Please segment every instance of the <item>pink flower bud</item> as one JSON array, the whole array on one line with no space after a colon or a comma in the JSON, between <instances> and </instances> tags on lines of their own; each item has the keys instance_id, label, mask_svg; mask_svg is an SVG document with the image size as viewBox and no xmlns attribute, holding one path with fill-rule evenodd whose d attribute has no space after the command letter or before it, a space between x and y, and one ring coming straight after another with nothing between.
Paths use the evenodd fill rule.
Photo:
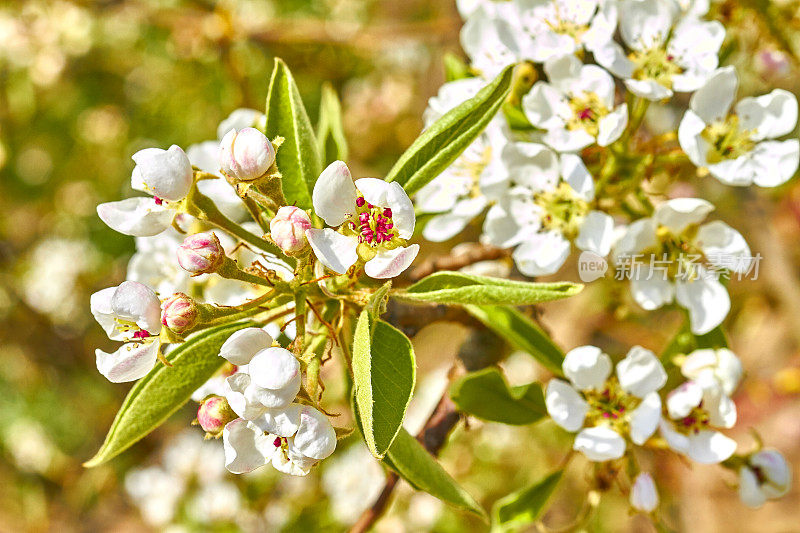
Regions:
<instances>
[{"instance_id":1,"label":"pink flower bud","mask_svg":"<svg viewBox=\"0 0 800 533\"><path fill-rule=\"evenodd\" d=\"M263 133L254 128L244 128L238 131L231 129L222 139L218 154L220 167L227 176L242 181L253 181L263 176L275 161L275 150L272 144Z\"/></svg>"},{"instance_id":2,"label":"pink flower bud","mask_svg":"<svg viewBox=\"0 0 800 533\"><path fill-rule=\"evenodd\" d=\"M217 236L212 232L193 234L186 238L177 250L177 256L180 266L189 273L196 275L215 272L222 264L225 258L225 252Z\"/></svg>"},{"instance_id":3,"label":"pink flower bud","mask_svg":"<svg viewBox=\"0 0 800 533\"><path fill-rule=\"evenodd\" d=\"M198 311L197 306L192 298L183 293L175 293L161 303L161 323L176 333L182 333L190 329L197 323L198 317Z\"/></svg>"},{"instance_id":4,"label":"pink flower bud","mask_svg":"<svg viewBox=\"0 0 800 533\"><path fill-rule=\"evenodd\" d=\"M213 437L218 437L222 432L226 424L238 417L229 405L225 397L213 395L203 400L198 409L197 416L197 420L202 429L209 435Z\"/></svg>"},{"instance_id":5,"label":"pink flower bud","mask_svg":"<svg viewBox=\"0 0 800 533\"><path fill-rule=\"evenodd\" d=\"M288 254L295 253L306 247L307 243L305 235L305 231L311 227L311 221L307 213L298 207L292 206L283 206L277 212L275 216L270 223L270 234L272 239L282 250Z\"/></svg>"}]
</instances>

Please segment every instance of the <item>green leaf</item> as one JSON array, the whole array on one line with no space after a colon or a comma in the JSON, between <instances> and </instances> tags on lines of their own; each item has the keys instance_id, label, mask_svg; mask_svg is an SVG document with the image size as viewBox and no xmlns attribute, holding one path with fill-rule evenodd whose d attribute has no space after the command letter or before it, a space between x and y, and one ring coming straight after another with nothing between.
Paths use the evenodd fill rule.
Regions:
<instances>
[{"instance_id":1,"label":"green leaf","mask_svg":"<svg viewBox=\"0 0 800 533\"><path fill-rule=\"evenodd\" d=\"M727 338L720 325L715 328L706 334L700 335L694 335L697 349L709 348L716 349L728 347L728 343Z\"/></svg>"},{"instance_id":2,"label":"green leaf","mask_svg":"<svg viewBox=\"0 0 800 533\"><path fill-rule=\"evenodd\" d=\"M354 379L354 395L366 444L374 456L382 459L400 430L405 413L413 392L415 381L415 360L413 348L409 339L401 332L384 321L372 319L368 310L364 310L359 317L356 327L352 363Z\"/></svg>"},{"instance_id":3,"label":"green leaf","mask_svg":"<svg viewBox=\"0 0 800 533\"><path fill-rule=\"evenodd\" d=\"M547 414L542 389L538 383L509 387L501 373L497 368L490 367L476 372L469 373L452 384L449 394L459 410L486 420L514 425L526 425L537 421Z\"/></svg>"},{"instance_id":4,"label":"green leaf","mask_svg":"<svg viewBox=\"0 0 800 533\"><path fill-rule=\"evenodd\" d=\"M446 81L450 82L471 77L469 66L464 61L462 58L450 52L449 52L444 55L443 59Z\"/></svg>"},{"instance_id":5,"label":"green leaf","mask_svg":"<svg viewBox=\"0 0 800 533\"><path fill-rule=\"evenodd\" d=\"M415 193L446 169L479 135L497 112L509 93L513 70L513 66L509 66L475 96L448 112L426 129L397 161L386 177L386 181L396 181L401 184L409 195Z\"/></svg>"},{"instance_id":6,"label":"green leaf","mask_svg":"<svg viewBox=\"0 0 800 533\"><path fill-rule=\"evenodd\" d=\"M487 305L495 304L514 305L529 305L569 297L581 291L584 285L567 282L543 283L516 281L499 278L471 275L458 272L443 271L432 274L410 286L406 290L393 293L395 298L405 301L417 303L462 304Z\"/></svg>"},{"instance_id":7,"label":"green leaf","mask_svg":"<svg viewBox=\"0 0 800 533\"><path fill-rule=\"evenodd\" d=\"M546 333L529 318L514 308L501 306L487 306L465 305L465 310L507 341L513 347L528 353L556 375L562 375L563 352L549 337Z\"/></svg>"},{"instance_id":8,"label":"green leaf","mask_svg":"<svg viewBox=\"0 0 800 533\"><path fill-rule=\"evenodd\" d=\"M391 279L387 281L372 294L365 308L369 311L372 320L379 319L382 314L386 312L388 298L392 283Z\"/></svg>"},{"instance_id":9,"label":"green leaf","mask_svg":"<svg viewBox=\"0 0 800 533\"><path fill-rule=\"evenodd\" d=\"M271 140L279 136L285 139L277 151L277 166L282 176L283 193L288 203L307 209L311 207L311 191L321 171L321 161L316 138L293 77L283 60L276 58L270 81L266 105L266 134Z\"/></svg>"},{"instance_id":10,"label":"green leaf","mask_svg":"<svg viewBox=\"0 0 800 533\"><path fill-rule=\"evenodd\" d=\"M237 330L256 325L251 322L240 322L215 327L196 333L165 356L172 367L158 364L132 387L116 416L101 448L84 466L93 467L106 462L125 450L156 428L190 399L192 393L212 376L226 361L219 356L219 349L231 334Z\"/></svg>"},{"instance_id":11,"label":"green leaf","mask_svg":"<svg viewBox=\"0 0 800 533\"><path fill-rule=\"evenodd\" d=\"M485 511L468 492L463 489L443 468L437 460L412 436L405 429L401 429L388 451L383 461L387 465L416 489L426 492L443 501L453 506L473 513L486 520L487 516Z\"/></svg>"},{"instance_id":12,"label":"green leaf","mask_svg":"<svg viewBox=\"0 0 800 533\"><path fill-rule=\"evenodd\" d=\"M556 488L563 475L563 469L551 474L534 484L519 491L510 494L497 501L492 509L493 525L493 530L505 531L518 528L535 522L541 515L547 502Z\"/></svg>"},{"instance_id":13,"label":"green leaf","mask_svg":"<svg viewBox=\"0 0 800 533\"><path fill-rule=\"evenodd\" d=\"M327 81L322 87L319 120L316 133L318 148L325 166L337 160L348 161L348 145L344 132L341 105L335 90Z\"/></svg>"}]
</instances>

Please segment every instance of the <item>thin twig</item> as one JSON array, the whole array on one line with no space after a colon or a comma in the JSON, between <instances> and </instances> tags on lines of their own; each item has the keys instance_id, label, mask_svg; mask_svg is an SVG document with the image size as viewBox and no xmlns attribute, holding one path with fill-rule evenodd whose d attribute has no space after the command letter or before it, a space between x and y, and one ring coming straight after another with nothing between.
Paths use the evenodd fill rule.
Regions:
<instances>
[{"instance_id":1,"label":"thin twig","mask_svg":"<svg viewBox=\"0 0 800 533\"><path fill-rule=\"evenodd\" d=\"M427 260L421 265L413 270L409 276L412 281L416 281L435 272L442 271L453 271L481 261L502 259L510 256L511 250L496 247L488 245L475 244L463 252L434 257Z\"/></svg>"}]
</instances>

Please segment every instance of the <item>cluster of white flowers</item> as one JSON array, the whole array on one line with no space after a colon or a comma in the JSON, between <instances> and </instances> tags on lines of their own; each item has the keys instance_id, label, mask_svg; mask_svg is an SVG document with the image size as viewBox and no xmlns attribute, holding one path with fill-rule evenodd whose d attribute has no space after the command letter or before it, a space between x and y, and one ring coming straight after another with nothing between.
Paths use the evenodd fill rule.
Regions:
<instances>
[{"instance_id":1,"label":"cluster of white flowers","mask_svg":"<svg viewBox=\"0 0 800 533\"><path fill-rule=\"evenodd\" d=\"M649 0L457 0L464 22L460 40L470 62L470 77L446 83L429 102L425 124L468 99L507 66L523 64L547 77L528 88L512 87L517 113L500 114L452 166L416 194L417 210L432 215L421 233L428 241L449 241L473 220L482 219L481 243L513 249L512 257L519 272L529 277L555 274L569 257L572 245L603 258L610 256L617 270L627 269L632 299L647 312L675 303L688 311L690 330L696 335L708 334L723 322L731 306L727 288L713 272L748 273L754 261L744 236L720 220L704 221L715 207L703 198L649 198L631 162L642 156L631 143L651 101L668 106L675 93L691 93L690 104L671 139L686 165L696 165L698 177L709 174L726 185L776 187L794 176L800 160L800 141L779 139L796 129L798 100L791 93L777 89L763 96L744 98L734 106L738 83L733 67L719 65L719 52L726 34L721 23L704 19L710 8L707 1ZM612 360L597 347L585 346L568 352L562 367L568 382L555 378L547 387L546 406L555 423L576 434L574 448L593 461L619 460L630 446L661 438L668 447L701 463L719 463L732 458L737 444L718 430L733 427L737 412L731 397L743 373L739 359L727 349L694 351L680 361L685 382L666 394L660 392L667 382L667 372L653 352L635 346L613 369ZM755 452L741 468L741 498L750 506L787 492L790 478L784 459L777 452ZM648 513L656 509L658 498L651 475L642 472L633 485L631 506ZM630 192L637 197L642 209L619 209ZM520 112L530 124L520 125Z\"/></svg>"},{"instance_id":2,"label":"cluster of white flowers","mask_svg":"<svg viewBox=\"0 0 800 533\"><path fill-rule=\"evenodd\" d=\"M680 146L690 161L724 183L734 185L780 186L797 171L800 147L797 140L774 140L792 131L797 123L797 103L794 95L778 89L765 96L744 99L729 113L738 85L733 67L718 68L718 53L726 33L720 22L703 20L709 2L679 2L675 0L463 0L457 3L465 22L460 37L476 77L449 82L430 100L426 123L475 95L479 88L508 65L523 62L541 64L548 81L537 81L519 103L531 129L512 129L500 115L490 123L485 133L447 170L416 194L418 211L433 214L422 233L430 241L446 241L462 231L470 221L485 213L481 242L514 249L513 258L520 272L531 277L556 273L569 256L571 244L605 258L613 248L613 259L624 267L630 253L671 262L667 277L655 275L652 268L639 268L631 284L632 297L643 309L652 310L674 301L690 311L692 332L703 335L720 324L727 314L730 300L722 283L702 275L707 264L738 272L748 271L750 250L741 236L722 222L708 223L698 232L697 224L714 208L703 200L679 199L657 206L652 217L631 217L612 209L617 205L599 174L607 169L587 168L580 152L593 146L606 147L618 143L640 123L648 101L667 102L675 92L694 93L678 132ZM630 123L629 107L621 102L614 75L639 103L631 107L636 123ZM687 272L677 253L701 259Z\"/></svg>"}]
</instances>

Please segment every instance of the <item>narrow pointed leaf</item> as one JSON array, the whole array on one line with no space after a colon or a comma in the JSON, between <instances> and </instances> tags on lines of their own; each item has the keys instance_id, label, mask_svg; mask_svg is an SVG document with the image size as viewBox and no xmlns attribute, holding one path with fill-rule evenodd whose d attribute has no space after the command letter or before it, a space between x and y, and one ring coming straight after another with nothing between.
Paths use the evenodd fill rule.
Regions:
<instances>
[{"instance_id":1,"label":"narrow pointed leaf","mask_svg":"<svg viewBox=\"0 0 800 533\"><path fill-rule=\"evenodd\" d=\"M316 133L319 151L322 158L323 167L337 160L347 161L349 150L344 131L342 112L339 99L334 89L328 82L322 85L319 119Z\"/></svg>"},{"instance_id":2,"label":"narrow pointed leaf","mask_svg":"<svg viewBox=\"0 0 800 533\"><path fill-rule=\"evenodd\" d=\"M492 509L492 531L498 531L515 530L533 523L541 516L550 497L557 487L563 475L563 470L558 470L532 485L521 490L510 494L497 501Z\"/></svg>"},{"instance_id":3,"label":"narrow pointed leaf","mask_svg":"<svg viewBox=\"0 0 800 533\"><path fill-rule=\"evenodd\" d=\"M277 166L282 176L282 184L284 195L289 204L295 204L304 209L311 208L311 191L321 171L321 160L315 135L292 74L283 60L276 58L270 81L266 105L266 134L271 140L279 136L285 139L277 151Z\"/></svg>"},{"instance_id":4,"label":"narrow pointed leaf","mask_svg":"<svg viewBox=\"0 0 800 533\"><path fill-rule=\"evenodd\" d=\"M413 348L409 339L401 332L382 320L372 319L368 310L364 310L359 317L356 328L353 350L354 395L366 444L375 457L382 458L392 443L401 427L406 410L414 389L416 368Z\"/></svg>"},{"instance_id":5,"label":"narrow pointed leaf","mask_svg":"<svg viewBox=\"0 0 800 533\"><path fill-rule=\"evenodd\" d=\"M386 177L386 181L396 181L401 184L409 195L418 191L442 172L478 137L498 111L508 95L512 79L513 66L509 66L475 96L449 111L425 130L397 161Z\"/></svg>"},{"instance_id":6,"label":"narrow pointed leaf","mask_svg":"<svg viewBox=\"0 0 800 533\"><path fill-rule=\"evenodd\" d=\"M485 420L514 425L526 425L537 421L547 414L541 385L535 382L527 385L509 387L499 369L490 367L476 372L469 373L452 384L450 391L450 395L459 410Z\"/></svg>"},{"instance_id":7,"label":"narrow pointed leaf","mask_svg":"<svg viewBox=\"0 0 800 533\"><path fill-rule=\"evenodd\" d=\"M426 492L443 501L453 506L475 514L485 520L487 516L485 511L476 500L449 475L435 458L412 436L405 429L401 429L387 453L383 461L387 465L416 489Z\"/></svg>"},{"instance_id":8,"label":"narrow pointed leaf","mask_svg":"<svg viewBox=\"0 0 800 533\"><path fill-rule=\"evenodd\" d=\"M156 428L190 399L192 393L210 378L225 363L225 359L219 356L219 349L231 334L237 330L255 325L251 322L240 322L211 328L197 333L166 355L171 367L159 363L144 377L135 383L120 408L101 448L84 466L93 467L106 462L125 450Z\"/></svg>"},{"instance_id":9,"label":"narrow pointed leaf","mask_svg":"<svg viewBox=\"0 0 800 533\"><path fill-rule=\"evenodd\" d=\"M564 353L549 337L546 333L529 318L514 308L502 306L488 306L466 305L465 310L507 341L512 347L528 353L538 360L541 364L557 375L561 375Z\"/></svg>"},{"instance_id":10,"label":"narrow pointed leaf","mask_svg":"<svg viewBox=\"0 0 800 533\"><path fill-rule=\"evenodd\" d=\"M445 271L434 273L419 281L402 291L396 291L393 295L396 299L416 303L495 305L527 305L556 300L574 295L582 291L583 285L567 282L544 283L516 281L499 278L472 275L456 272Z\"/></svg>"}]
</instances>

